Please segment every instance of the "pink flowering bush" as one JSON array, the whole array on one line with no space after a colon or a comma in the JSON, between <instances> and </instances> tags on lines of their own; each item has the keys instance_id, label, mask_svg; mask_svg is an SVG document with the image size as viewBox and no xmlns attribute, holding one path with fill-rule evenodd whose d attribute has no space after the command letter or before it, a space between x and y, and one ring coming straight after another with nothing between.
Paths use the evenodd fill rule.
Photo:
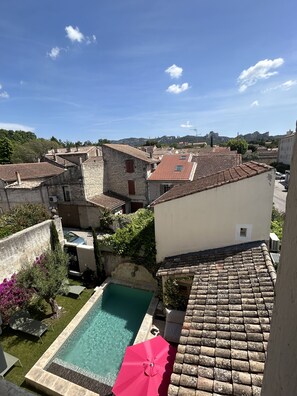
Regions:
<instances>
[{"instance_id":1,"label":"pink flowering bush","mask_svg":"<svg viewBox=\"0 0 297 396\"><path fill-rule=\"evenodd\" d=\"M18 285L16 279L15 273L10 279L4 279L0 286L0 312L4 323L7 323L9 319L17 309L21 309L25 307L31 299L32 295L32 291L24 288Z\"/></svg>"}]
</instances>

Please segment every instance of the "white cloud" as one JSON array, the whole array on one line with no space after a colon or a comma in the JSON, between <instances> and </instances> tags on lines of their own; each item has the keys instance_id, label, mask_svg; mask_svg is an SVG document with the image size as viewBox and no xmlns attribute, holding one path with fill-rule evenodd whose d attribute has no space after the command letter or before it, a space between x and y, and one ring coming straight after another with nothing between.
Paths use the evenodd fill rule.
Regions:
<instances>
[{"instance_id":1,"label":"white cloud","mask_svg":"<svg viewBox=\"0 0 297 396\"><path fill-rule=\"evenodd\" d=\"M297 84L297 80L289 80L280 85L280 88L287 90L291 89L291 88Z\"/></svg>"},{"instance_id":2,"label":"white cloud","mask_svg":"<svg viewBox=\"0 0 297 396\"><path fill-rule=\"evenodd\" d=\"M238 78L239 88L239 92L244 92L249 87L257 83L258 80L267 79L274 75L278 73L277 71L270 71L282 66L284 62L283 58L279 58L271 60L268 59L262 60L247 69L242 71Z\"/></svg>"},{"instance_id":3,"label":"white cloud","mask_svg":"<svg viewBox=\"0 0 297 396\"><path fill-rule=\"evenodd\" d=\"M94 43L98 42L97 41L96 36L94 35L90 36L91 37L87 36L86 37L86 44L88 45Z\"/></svg>"},{"instance_id":4,"label":"white cloud","mask_svg":"<svg viewBox=\"0 0 297 396\"><path fill-rule=\"evenodd\" d=\"M53 47L49 53L46 54L50 57L50 58L54 60L59 56L61 49L62 48L57 47Z\"/></svg>"},{"instance_id":5,"label":"white cloud","mask_svg":"<svg viewBox=\"0 0 297 396\"><path fill-rule=\"evenodd\" d=\"M166 91L173 94L179 94L189 89L190 88L188 83L184 83L180 85L178 84L174 84L168 87Z\"/></svg>"},{"instance_id":6,"label":"white cloud","mask_svg":"<svg viewBox=\"0 0 297 396\"><path fill-rule=\"evenodd\" d=\"M183 72L183 68L179 67L174 64L173 65L169 67L164 71L169 74L172 79L177 79L181 77Z\"/></svg>"},{"instance_id":7,"label":"white cloud","mask_svg":"<svg viewBox=\"0 0 297 396\"><path fill-rule=\"evenodd\" d=\"M0 85L0 98L9 98L9 94L5 91L4 92L3 87L1 83Z\"/></svg>"},{"instance_id":8,"label":"white cloud","mask_svg":"<svg viewBox=\"0 0 297 396\"><path fill-rule=\"evenodd\" d=\"M29 131L34 132L34 128L25 125L13 123L1 123L0 121L0 129L15 130Z\"/></svg>"},{"instance_id":9,"label":"white cloud","mask_svg":"<svg viewBox=\"0 0 297 396\"><path fill-rule=\"evenodd\" d=\"M254 100L256 101L252 102L250 106L253 107L258 107L259 105L259 104L258 100Z\"/></svg>"},{"instance_id":10,"label":"white cloud","mask_svg":"<svg viewBox=\"0 0 297 396\"><path fill-rule=\"evenodd\" d=\"M65 27L65 30L68 38L73 42L78 41L76 42L81 42L85 40L83 33L81 33L78 27L73 28L71 25Z\"/></svg>"},{"instance_id":11,"label":"white cloud","mask_svg":"<svg viewBox=\"0 0 297 396\"><path fill-rule=\"evenodd\" d=\"M275 90L281 90L286 91L290 90L293 86L297 85L297 80L289 80L281 84L268 88L262 92L264 93L269 92Z\"/></svg>"},{"instance_id":12,"label":"white cloud","mask_svg":"<svg viewBox=\"0 0 297 396\"><path fill-rule=\"evenodd\" d=\"M190 121L187 121L186 124L181 124L180 127L185 128L193 128L193 125L191 125Z\"/></svg>"}]
</instances>

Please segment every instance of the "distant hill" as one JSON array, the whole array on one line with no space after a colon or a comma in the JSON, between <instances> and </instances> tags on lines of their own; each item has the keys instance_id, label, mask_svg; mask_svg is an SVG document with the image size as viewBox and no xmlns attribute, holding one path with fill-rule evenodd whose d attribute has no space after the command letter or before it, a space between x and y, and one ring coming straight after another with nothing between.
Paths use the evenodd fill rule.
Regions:
<instances>
[{"instance_id":1,"label":"distant hill","mask_svg":"<svg viewBox=\"0 0 297 396\"><path fill-rule=\"evenodd\" d=\"M221 136L217 133L212 131L204 136L184 135L186 136L168 136L166 135L152 139L142 138L128 138L117 140L112 141L112 143L125 144L130 145L135 147L144 145L148 140L152 140L156 141L161 144L170 145L180 143L190 143L188 144L203 142L210 144L211 134L213 137L213 143L218 145L226 142L232 138L225 136ZM275 140L279 140L284 135L269 136L269 132L261 133L255 130L255 132L237 136L244 139L249 143L256 143Z\"/></svg>"}]
</instances>

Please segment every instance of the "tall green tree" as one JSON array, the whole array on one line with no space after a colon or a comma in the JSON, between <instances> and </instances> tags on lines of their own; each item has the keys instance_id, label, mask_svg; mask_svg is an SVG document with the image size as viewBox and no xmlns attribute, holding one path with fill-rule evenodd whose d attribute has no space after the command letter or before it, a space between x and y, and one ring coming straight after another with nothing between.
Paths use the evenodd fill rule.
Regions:
<instances>
[{"instance_id":1,"label":"tall green tree","mask_svg":"<svg viewBox=\"0 0 297 396\"><path fill-rule=\"evenodd\" d=\"M92 228L93 243L96 268L97 276L99 284L100 284L106 279L106 275L101 253L98 239L94 228Z\"/></svg>"},{"instance_id":2,"label":"tall green tree","mask_svg":"<svg viewBox=\"0 0 297 396\"><path fill-rule=\"evenodd\" d=\"M0 139L0 164L7 164L11 163L12 155L13 151L13 147L11 142L7 137Z\"/></svg>"},{"instance_id":3,"label":"tall green tree","mask_svg":"<svg viewBox=\"0 0 297 396\"><path fill-rule=\"evenodd\" d=\"M237 150L238 153L243 155L244 154L245 154L248 148L248 144L245 139L239 138L234 138L236 139L231 139L227 142L227 146L231 148L231 150Z\"/></svg>"},{"instance_id":4,"label":"tall green tree","mask_svg":"<svg viewBox=\"0 0 297 396\"><path fill-rule=\"evenodd\" d=\"M56 297L59 293L67 288L65 280L66 280L68 271L68 255L61 249L57 249L53 251L49 250L44 255L37 259L33 265L29 265L21 270L17 275L17 283L21 286L27 289L32 289L37 295L45 300L51 307L53 316L57 318L60 316L60 309L56 301Z\"/></svg>"}]
</instances>

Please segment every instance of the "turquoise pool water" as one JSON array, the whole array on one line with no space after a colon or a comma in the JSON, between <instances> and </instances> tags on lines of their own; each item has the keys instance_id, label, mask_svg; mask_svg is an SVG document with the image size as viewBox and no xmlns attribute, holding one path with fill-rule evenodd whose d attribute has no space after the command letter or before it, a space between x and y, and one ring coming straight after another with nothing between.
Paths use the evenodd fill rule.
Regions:
<instances>
[{"instance_id":1,"label":"turquoise pool water","mask_svg":"<svg viewBox=\"0 0 297 396\"><path fill-rule=\"evenodd\" d=\"M131 288L124 286L110 283L107 287L102 295L68 339L62 346L52 361L98 380L108 385L113 385L119 371L126 347L133 344L139 328L153 296L152 292Z\"/></svg>"}]
</instances>

